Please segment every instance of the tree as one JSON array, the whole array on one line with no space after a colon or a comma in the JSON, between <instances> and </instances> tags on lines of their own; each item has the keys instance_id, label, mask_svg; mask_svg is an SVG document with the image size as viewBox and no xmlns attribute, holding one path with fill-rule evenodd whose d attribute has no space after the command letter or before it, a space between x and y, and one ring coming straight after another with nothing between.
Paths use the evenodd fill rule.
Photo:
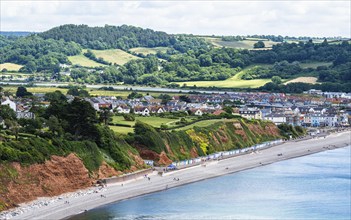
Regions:
<instances>
[{"instance_id":1,"label":"tree","mask_svg":"<svg viewBox=\"0 0 351 220\"><path fill-rule=\"evenodd\" d=\"M264 42L262 41L258 41L258 42L254 44L254 48L264 48L265 46Z\"/></svg>"},{"instance_id":2,"label":"tree","mask_svg":"<svg viewBox=\"0 0 351 220\"><path fill-rule=\"evenodd\" d=\"M160 99L162 99L162 100L161 104L165 105L168 101L172 100L172 97L170 95L166 94L161 94L157 97Z\"/></svg>"},{"instance_id":3,"label":"tree","mask_svg":"<svg viewBox=\"0 0 351 220\"><path fill-rule=\"evenodd\" d=\"M12 109L7 105L0 105L0 118L1 116L4 120L8 119L11 120L15 120L16 118L16 114L14 110Z\"/></svg>"},{"instance_id":4,"label":"tree","mask_svg":"<svg viewBox=\"0 0 351 220\"><path fill-rule=\"evenodd\" d=\"M6 119L5 122L6 127L10 130L15 137L16 140L18 140L18 135L20 127L20 125L16 122L18 121Z\"/></svg>"},{"instance_id":5,"label":"tree","mask_svg":"<svg viewBox=\"0 0 351 220\"><path fill-rule=\"evenodd\" d=\"M226 113L231 114L233 113L233 110L231 106L225 106L223 109Z\"/></svg>"},{"instance_id":6,"label":"tree","mask_svg":"<svg viewBox=\"0 0 351 220\"><path fill-rule=\"evenodd\" d=\"M47 126L48 126L50 131L51 131L53 135L61 136L63 133L63 129L61 125L61 123L60 123L58 118L54 116L50 116L49 120L47 120Z\"/></svg>"},{"instance_id":7,"label":"tree","mask_svg":"<svg viewBox=\"0 0 351 220\"><path fill-rule=\"evenodd\" d=\"M66 96L63 94L61 93L63 92L56 90L58 91L46 93L44 97L45 99L46 100L50 102L50 103L53 102L66 102L67 100Z\"/></svg>"},{"instance_id":8,"label":"tree","mask_svg":"<svg viewBox=\"0 0 351 220\"><path fill-rule=\"evenodd\" d=\"M102 122L106 125L108 125L109 122L112 121L112 114L109 108L102 108L99 112L99 118L100 122Z\"/></svg>"},{"instance_id":9,"label":"tree","mask_svg":"<svg viewBox=\"0 0 351 220\"><path fill-rule=\"evenodd\" d=\"M77 97L90 97L90 95L87 90L76 88L78 87L71 87L67 92L68 95L71 95Z\"/></svg>"},{"instance_id":10,"label":"tree","mask_svg":"<svg viewBox=\"0 0 351 220\"><path fill-rule=\"evenodd\" d=\"M271 79L274 84L278 85L282 83L282 81L281 77L277 76L273 76Z\"/></svg>"},{"instance_id":11,"label":"tree","mask_svg":"<svg viewBox=\"0 0 351 220\"><path fill-rule=\"evenodd\" d=\"M95 139L97 136L97 129L95 125L97 121L97 117L95 109L92 107L90 103L86 101L79 98L75 98L68 106L67 113L67 119L68 125L67 129L70 133L74 135L76 139L82 138L86 138Z\"/></svg>"},{"instance_id":12,"label":"tree","mask_svg":"<svg viewBox=\"0 0 351 220\"><path fill-rule=\"evenodd\" d=\"M180 97L179 95L179 100L184 102L191 103L191 101L189 97L185 95L181 95Z\"/></svg>"},{"instance_id":13,"label":"tree","mask_svg":"<svg viewBox=\"0 0 351 220\"><path fill-rule=\"evenodd\" d=\"M27 91L28 90L24 87L21 86L17 88L16 95L18 97L32 96L33 94Z\"/></svg>"},{"instance_id":14,"label":"tree","mask_svg":"<svg viewBox=\"0 0 351 220\"><path fill-rule=\"evenodd\" d=\"M132 114L123 114L123 117L125 121L135 121L135 116Z\"/></svg>"}]
</instances>

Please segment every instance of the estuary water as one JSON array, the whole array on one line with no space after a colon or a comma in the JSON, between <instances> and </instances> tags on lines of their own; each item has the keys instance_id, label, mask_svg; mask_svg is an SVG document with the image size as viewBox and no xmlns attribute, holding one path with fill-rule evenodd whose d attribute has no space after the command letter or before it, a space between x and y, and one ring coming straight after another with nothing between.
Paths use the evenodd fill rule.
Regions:
<instances>
[{"instance_id":1,"label":"estuary water","mask_svg":"<svg viewBox=\"0 0 351 220\"><path fill-rule=\"evenodd\" d=\"M206 180L148 195L103 206L70 218L70 220L121 219L211 219L351 219L351 148L350 146L276 163L224 176Z\"/></svg>"}]
</instances>

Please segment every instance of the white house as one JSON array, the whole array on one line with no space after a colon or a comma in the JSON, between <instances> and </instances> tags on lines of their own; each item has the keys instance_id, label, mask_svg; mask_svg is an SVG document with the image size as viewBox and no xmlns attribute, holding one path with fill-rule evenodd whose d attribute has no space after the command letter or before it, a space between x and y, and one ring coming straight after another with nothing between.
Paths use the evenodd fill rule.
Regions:
<instances>
[{"instance_id":1,"label":"white house","mask_svg":"<svg viewBox=\"0 0 351 220\"><path fill-rule=\"evenodd\" d=\"M285 115L283 114L276 114L272 113L274 114L269 114L263 117L265 118L262 119L271 121L277 125L285 123L287 123L287 119Z\"/></svg>"},{"instance_id":2,"label":"white house","mask_svg":"<svg viewBox=\"0 0 351 220\"><path fill-rule=\"evenodd\" d=\"M329 114L331 115L326 115L325 118L325 125L330 127L334 127L338 125L338 118L336 114Z\"/></svg>"},{"instance_id":3,"label":"white house","mask_svg":"<svg viewBox=\"0 0 351 220\"><path fill-rule=\"evenodd\" d=\"M134 113L137 114L145 116L150 116L150 110L146 107L141 106L137 106L135 107L134 108Z\"/></svg>"},{"instance_id":4,"label":"white house","mask_svg":"<svg viewBox=\"0 0 351 220\"><path fill-rule=\"evenodd\" d=\"M115 108L118 113L120 113L129 114L130 112L130 107L129 107L126 105L122 105L118 106L117 108Z\"/></svg>"},{"instance_id":5,"label":"white house","mask_svg":"<svg viewBox=\"0 0 351 220\"><path fill-rule=\"evenodd\" d=\"M162 107L158 106L155 106L150 108L151 112L151 113L158 114L166 112L164 111L166 110Z\"/></svg>"},{"instance_id":6,"label":"white house","mask_svg":"<svg viewBox=\"0 0 351 220\"><path fill-rule=\"evenodd\" d=\"M16 111L17 110L16 105L16 103L12 101L7 97L6 96L6 100L1 103L1 105L8 105L12 110Z\"/></svg>"},{"instance_id":7,"label":"white house","mask_svg":"<svg viewBox=\"0 0 351 220\"><path fill-rule=\"evenodd\" d=\"M194 115L198 116L202 116L203 115L203 111L201 109L197 109L195 110L194 108Z\"/></svg>"},{"instance_id":8,"label":"white house","mask_svg":"<svg viewBox=\"0 0 351 220\"><path fill-rule=\"evenodd\" d=\"M35 117L34 113L30 112L16 112L16 118L19 119L23 118L24 119L34 119Z\"/></svg>"},{"instance_id":9,"label":"white house","mask_svg":"<svg viewBox=\"0 0 351 220\"><path fill-rule=\"evenodd\" d=\"M262 113L259 109L255 108L242 108L244 109L240 109L239 112L240 116L247 119L262 119Z\"/></svg>"}]
</instances>

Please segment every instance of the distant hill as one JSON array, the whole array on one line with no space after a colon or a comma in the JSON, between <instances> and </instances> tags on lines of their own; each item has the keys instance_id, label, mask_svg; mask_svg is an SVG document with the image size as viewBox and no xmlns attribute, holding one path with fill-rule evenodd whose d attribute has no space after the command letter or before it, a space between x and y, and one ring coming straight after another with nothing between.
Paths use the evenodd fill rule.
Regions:
<instances>
[{"instance_id":1,"label":"distant hill","mask_svg":"<svg viewBox=\"0 0 351 220\"><path fill-rule=\"evenodd\" d=\"M53 28L47 31L22 37L12 37L0 35L0 63L6 66L1 69L2 72L15 71L5 67L14 64L24 66L17 71L25 73L40 73L46 77L57 77L60 81L92 83L118 83L148 85L166 85L170 83L180 83L184 86L201 86L212 87L222 85L227 88L239 88L256 87L265 84L264 90L273 91L283 91L280 85L269 82L274 77L279 82L287 82L300 77L314 77L318 83L326 84L324 90L333 91L351 91L351 77L350 73L351 57L351 44L345 40L341 41L322 39L294 42L275 42L283 39L278 36L252 36L244 38L240 36L213 37L203 37L191 35L173 35L159 31L126 25L116 26L90 27L86 25L78 25L68 24ZM243 69L250 66L257 66L241 75ZM62 76L58 73L71 70L71 75ZM72 65L68 69L62 70L62 64ZM142 51L154 51L144 55ZM310 68L303 68L306 64ZM262 46L258 47L259 42Z\"/></svg>"},{"instance_id":2,"label":"distant hill","mask_svg":"<svg viewBox=\"0 0 351 220\"><path fill-rule=\"evenodd\" d=\"M20 37L24 37L32 34L36 32L17 31L0 31L0 35L5 36L12 37L10 36Z\"/></svg>"},{"instance_id":3,"label":"distant hill","mask_svg":"<svg viewBox=\"0 0 351 220\"><path fill-rule=\"evenodd\" d=\"M73 41L80 44L85 48L96 49L111 49L116 48L123 49L127 49L135 47L149 47L170 46L174 41L174 37L167 34L168 33L126 25L118 26L112 26L106 25L103 27L90 27L86 25L79 25L67 24L49 30L39 34L42 38L47 39L51 38L57 40L63 39L66 41Z\"/></svg>"}]
</instances>

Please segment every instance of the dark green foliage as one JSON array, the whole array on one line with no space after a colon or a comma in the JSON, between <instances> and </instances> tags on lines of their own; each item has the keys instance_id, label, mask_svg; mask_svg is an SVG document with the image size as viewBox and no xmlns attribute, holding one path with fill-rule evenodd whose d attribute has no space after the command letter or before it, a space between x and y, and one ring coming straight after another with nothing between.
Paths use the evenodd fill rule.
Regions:
<instances>
[{"instance_id":1,"label":"dark green foliage","mask_svg":"<svg viewBox=\"0 0 351 220\"><path fill-rule=\"evenodd\" d=\"M131 114L124 114L122 115L125 121L135 121L135 115Z\"/></svg>"},{"instance_id":2,"label":"dark green foliage","mask_svg":"<svg viewBox=\"0 0 351 220\"><path fill-rule=\"evenodd\" d=\"M306 130L300 126L296 126L285 124L281 124L277 126L280 130L281 135L287 139L290 139L290 137L295 138L305 134L306 132Z\"/></svg>"},{"instance_id":3,"label":"dark green foliage","mask_svg":"<svg viewBox=\"0 0 351 220\"><path fill-rule=\"evenodd\" d=\"M0 105L0 117L5 120L7 119L12 120L16 119L16 114L14 110L12 109L7 105Z\"/></svg>"},{"instance_id":4,"label":"dark green foliage","mask_svg":"<svg viewBox=\"0 0 351 220\"><path fill-rule=\"evenodd\" d=\"M16 95L18 97L32 96L33 94L27 91L28 90L24 87L21 86L17 88Z\"/></svg>"},{"instance_id":5,"label":"dark green foliage","mask_svg":"<svg viewBox=\"0 0 351 220\"><path fill-rule=\"evenodd\" d=\"M112 121L112 117L113 115L110 108L103 108L98 112L99 116L99 121L105 124L106 125L107 125Z\"/></svg>"},{"instance_id":6,"label":"dark green foliage","mask_svg":"<svg viewBox=\"0 0 351 220\"><path fill-rule=\"evenodd\" d=\"M111 65L112 63L106 61L102 58L101 57L97 58L94 53L93 54L91 50L87 50L87 52L83 54L83 55L92 60L105 65Z\"/></svg>"},{"instance_id":7,"label":"dark green foliage","mask_svg":"<svg viewBox=\"0 0 351 220\"><path fill-rule=\"evenodd\" d=\"M98 169L101 164L102 160L102 156L96 144L92 142L86 141L79 142L73 141L69 141L61 139L53 139L52 142L46 140L41 138L31 138L29 139L23 139L19 141L13 141L0 143L0 158L2 162L19 162L23 164L43 163L46 160L50 159L51 155L66 156L70 153L74 152L82 159L84 164L89 171L93 171Z\"/></svg>"},{"instance_id":8,"label":"dark green foliage","mask_svg":"<svg viewBox=\"0 0 351 220\"><path fill-rule=\"evenodd\" d=\"M265 46L264 42L262 41L258 41L258 42L254 44L254 48L264 48Z\"/></svg>"},{"instance_id":9,"label":"dark green foliage","mask_svg":"<svg viewBox=\"0 0 351 220\"><path fill-rule=\"evenodd\" d=\"M78 99L80 98L75 98L68 106L66 119L68 123L68 127L65 130L69 131L72 134L77 138L84 138L95 139L97 136L97 132L95 123L97 122L97 115L95 110L91 105L90 103L84 100Z\"/></svg>"},{"instance_id":10,"label":"dark green foliage","mask_svg":"<svg viewBox=\"0 0 351 220\"><path fill-rule=\"evenodd\" d=\"M85 89L80 89L76 87L71 87L67 92L68 95L76 96L77 97L88 97L90 96L88 92L89 91L83 90Z\"/></svg>"},{"instance_id":11,"label":"dark green foliage","mask_svg":"<svg viewBox=\"0 0 351 220\"><path fill-rule=\"evenodd\" d=\"M134 128L135 134L135 140L139 143L158 153L162 153L161 152L164 147L164 142L160 136L158 131L150 125L147 124L139 121L137 121Z\"/></svg>"},{"instance_id":12,"label":"dark green foliage","mask_svg":"<svg viewBox=\"0 0 351 220\"><path fill-rule=\"evenodd\" d=\"M127 97L129 99L142 98L143 96L143 95L138 93L134 91L130 93Z\"/></svg>"},{"instance_id":13,"label":"dark green foliage","mask_svg":"<svg viewBox=\"0 0 351 220\"><path fill-rule=\"evenodd\" d=\"M0 63L9 62L24 65L21 71L28 72L42 71L46 71L59 72L59 63L69 63L67 56L79 54L81 50L80 46L73 42L66 42L62 40L55 40L51 39L45 40L42 38L35 35L26 37L22 37L8 43L4 47L0 47Z\"/></svg>"},{"instance_id":14,"label":"dark green foliage","mask_svg":"<svg viewBox=\"0 0 351 220\"><path fill-rule=\"evenodd\" d=\"M131 158L130 154L138 155L136 154L138 154L136 150L134 149L124 140L116 136L116 134L111 130L107 127L103 126L98 126L98 135L99 137L96 142L100 148L104 149L105 151L109 153L109 154L115 162L111 164L117 169L124 170L131 167L130 166L134 164L134 162Z\"/></svg>"},{"instance_id":15,"label":"dark green foliage","mask_svg":"<svg viewBox=\"0 0 351 220\"><path fill-rule=\"evenodd\" d=\"M135 47L146 47L169 46L173 40L173 37L163 32L159 32L148 29L144 29L136 27L124 25L118 27L106 25L103 27L89 27L86 25L76 25L70 24L53 28L38 35L46 39L53 39L58 40L63 39L67 42L73 41L78 43L85 48L97 49L100 50L102 49L119 48L124 50Z\"/></svg>"}]
</instances>

